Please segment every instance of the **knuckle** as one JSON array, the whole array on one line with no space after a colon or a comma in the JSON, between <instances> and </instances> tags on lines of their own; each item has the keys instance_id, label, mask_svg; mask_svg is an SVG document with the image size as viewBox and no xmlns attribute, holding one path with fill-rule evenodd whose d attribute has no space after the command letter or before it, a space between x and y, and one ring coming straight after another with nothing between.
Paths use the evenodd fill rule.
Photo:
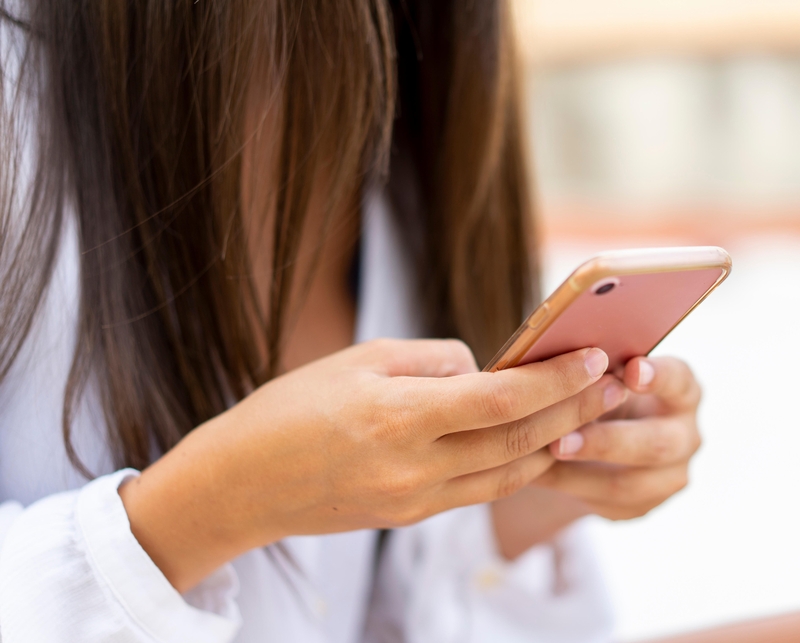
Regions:
<instances>
[{"instance_id":1,"label":"knuckle","mask_svg":"<svg viewBox=\"0 0 800 643\"><path fill-rule=\"evenodd\" d=\"M390 391L378 399L372 407L374 411L371 417L374 430L373 436L381 442L386 441L397 444L404 444L418 435L425 424L426 418L426 410L425 405L415 401L405 383L396 380L391 382Z\"/></svg>"},{"instance_id":2,"label":"knuckle","mask_svg":"<svg viewBox=\"0 0 800 643\"><path fill-rule=\"evenodd\" d=\"M450 339L446 340L450 359L456 372L471 372L479 370L475 357L471 348L463 341L459 339Z\"/></svg>"},{"instance_id":3,"label":"knuckle","mask_svg":"<svg viewBox=\"0 0 800 643\"><path fill-rule=\"evenodd\" d=\"M379 444L392 444L401 441L403 436L409 432L412 423L412 419L409 414L401 410L392 410L392 412L379 414L370 421L370 429L368 438L373 442Z\"/></svg>"},{"instance_id":4,"label":"knuckle","mask_svg":"<svg viewBox=\"0 0 800 643\"><path fill-rule=\"evenodd\" d=\"M699 433L694 426L687 432L684 426L677 427L673 425L657 425L652 427L649 438L648 453L646 460L648 465L653 466L663 465L688 459L697 452L701 444L701 439Z\"/></svg>"},{"instance_id":5,"label":"knuckle","mask_svg":"<svg viewBox=\"0 0 800 643\"><path fill-rule=\"evenodd\" d=\"M691 368L684 361L678 361L679 366L678 371L678 376L680 377L681 385L679 389L679 396L688 406L695 407L699 406L702 396L702 389L695 376Z\"/></svg>"},{"instance_id":6,"label":"knuckle","mask_svg":"<svg viewBox=\"0 0 800 643\"><path fill-rule=\"evenodd\" d=\"M413 407L408 407L397 412L394 417L386 422L386 431L385 435L397 444L406 444L421 433L424 423L418 412Z\"/></svg>"},{"instance_id":7,"label":"knuckle","mask_svg":"<svg viewBox=\"0 0 800 643\"><path fill-rule=\"evenodd\" d=\"M410 469L406 469L381 478L379 485L379 493L384 497L397 500L405 500L415 495L423 486L423 477L416 471Z\"/></svg>"},{"instance_id":8,"label":"knuckle","mask_svg":"<svg viewBox=\"0 0 800 643\"><path fill-rule=\"evenodd\" d=\"M371 354L377 357L383 357L392 353L394 346L394 340L383 338L375 339L369 341L364 344L364 348Z\"/></svg>"},{"instance_id":9,"label":"knuckle","mask_svg":"<svg viewBox=\"0 0 800 643\"><path fill-rule=\"evenodd\" d=\"M503 382L494 386L484 398L485 411L488 418L498 424L516 416L522 402L519 395L508 385Z\"/></svg>"},{"instance_id":10,"label":"knuckle","mask_svg":"<svg viewBox=\"0 0 800 643\"><path fill-rule=\"evenodd\" d=\"M528 454L532 451L531 444L531 436L529 431L523 422L515 422L509 426L505 432L505 455L508 460L514 460Z\"/></svg>"},{"instance_id":11,"label":"knuckle","mask_svg":"<svg viewBox=\"0 0 800 643\"><path fill-rule=\"evenodd\" d=\"M501 498L509 497L519 491L526 484L526 480L520 467L507 467L500 476L497 484L496 497Z\"/></svg>"},{"instance_id":12,"label":"knuckle","mask_svg":"<svg viewBox=\"0 0 800 643\"><path fill-rule=\"evenodd\" d=\"M552 361L555 378L560 395L564 398L571 396L580 388L580 384L583 384L585 378L579 378L577 374L577 370L569 360L563 359Z\"/></svg>"},{"instance_id":13,"label":"knuckle","mask_svg":"<svg viewBox=\"0 0 800 643\"><path fill-rule=\"evenodd\" d=\"M652 428L650 435L650 445L647 459L650 466L663 464L675 458L674 434L666 427L657 425Z\"/></svg>"},{"instance_id":14,"label":"knuckle","mask_svg":"<svg viewBox=\"0 0 800 643\"><path fill-rule=\"evenodd\" d=\"M702 400L702 388L697 381L692 378L686 386L683 397L689 407L695 408L699 406Z\"/></svg>"},{"instance_id":15,"label":"knuckle","mask_svg":"<svg viewBox=\"0 0 800 643\"><path fill-rule=\"evenodd\" d=\"M679 372L684 381L688 382L692 382L696 381L695 376L691 368L688 363L678 358L677 363Z\"/></svg>"},{"instance_id":16,"label":"knuckle","mask_svg":"<svg viewBox=\"0 0 800 643\"><path fill-rule=\"evenodd\" d=\"M447 339L449 340L444 340L448 346L457 357L472 360L473 358L473 353L469 346L461 339Z\"/></svg>"}]
</instances>

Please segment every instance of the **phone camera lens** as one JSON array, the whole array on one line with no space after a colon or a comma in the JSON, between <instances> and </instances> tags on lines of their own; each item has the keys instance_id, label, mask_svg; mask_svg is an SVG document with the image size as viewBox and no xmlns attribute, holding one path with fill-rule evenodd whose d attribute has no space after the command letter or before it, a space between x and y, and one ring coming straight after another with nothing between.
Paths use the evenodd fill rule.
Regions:
<instances>
[{"instance_id":1,"label":"phone camera lens","mask_svg":"<svg viewBox=\"0 0 800 643\"><path fill-rule=\"evenodd\" d=\"M591 290L592 293L598 295L604 295L610 292L620 285L620 279L614 277L607 278L595 283Z\"/></svg>"}]
</instances>

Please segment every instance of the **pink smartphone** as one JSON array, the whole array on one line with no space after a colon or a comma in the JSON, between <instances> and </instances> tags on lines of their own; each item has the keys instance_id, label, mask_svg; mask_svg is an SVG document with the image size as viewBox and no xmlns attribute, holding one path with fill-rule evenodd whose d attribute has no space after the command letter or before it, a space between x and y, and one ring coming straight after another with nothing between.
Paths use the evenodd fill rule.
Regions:
<instances>
[{"instance_id":1,"label":"pink smartphone","mask_svg":"<svg viewBox=\"0 0 800 643\"><path fill-rule=\"evenodd\" d=\"M634 357L648 354L729 275L732 263L729 254L720 247L678 247L615 251L598 255L582 265L543 303L526 320L484 370L495 371L542 360L586 347L599 347L609 356L609 371L613 371Z\"/></svg>"}]
</instances>

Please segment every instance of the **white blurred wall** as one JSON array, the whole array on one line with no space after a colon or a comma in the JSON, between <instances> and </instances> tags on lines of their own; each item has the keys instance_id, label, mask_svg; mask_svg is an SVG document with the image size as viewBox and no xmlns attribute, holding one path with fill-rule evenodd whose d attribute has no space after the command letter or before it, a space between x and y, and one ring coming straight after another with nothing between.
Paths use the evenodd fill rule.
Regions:
<instances>
[{"instance_id":1,"label":"white blurred wall","mask_svg":"<svg viewBox=\"0 0 800 643\"><path fill-rule=\"evenodd\" d=\"M582 199L617 205L626 212L649 207L714 206L728 207L735 211L795 207L800 211L800 56L784 57L761 54L744 54L710 61L694 57L650 56L592 64L530 70L529 84L532 89L529 107L539 184L545 202Z\"/></svg>"},{"instance_id":2,"label":"white blurred wall","mask_svg":"<svg viewBox=\"0 0 800 643\"><path fill-rule=\"evenodd\" d=\"M800 162L800 0L516 0L527 62L528 103L537 180L545 225L545 279L548 293L578 264L596 251L618 247L683 244L698 239L727 246L735 261L732 277L657 350L681 356L692 364L707 393L700 413L705 445L692 464L692 483L684 492L643 519L626 523L595 522L596 539L618 610L620 640L636 641L759 616L800 609Z\"/></svg>"},{"instance_id":3,"label":"white blurred wall","mask_svg":"<svg viewBox=\"0 0 800 643\"><path fill-rule=\"evenodd\" d=\"M700 415L704 445L692 464L690 485L686 490L645 517L636 521L611 523L598 519L594 526L597 545L609 581L618 616L617 633L621 641L638 641L756 617L800 609L800 348L800 238L765 236L742 240L728 248L734 258L733 275L658 348L656 353L680 356L691 364L706 391ZM565 241L549 246L546 258L546 282L549 292L582 260L606 246ZM617 245L681 243L680 238L623 242Z\"/></svg>"}]
</instances>

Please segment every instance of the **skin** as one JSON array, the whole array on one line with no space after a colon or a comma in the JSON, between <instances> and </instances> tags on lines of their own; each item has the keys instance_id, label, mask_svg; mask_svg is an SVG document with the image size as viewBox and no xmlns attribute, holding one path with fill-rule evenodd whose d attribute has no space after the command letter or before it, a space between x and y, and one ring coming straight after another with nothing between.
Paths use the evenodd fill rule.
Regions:
<instances>
[{"instance_id":1,"label":"skin","mask_svg":"<svg viewBox=\"0 0 800 643\"><path fill-rule=\"evenodd\" d=\"M641 514L685 485L689 449L680 450L666 467L660 459L671 444L697 444L695 418L697 399L680 398L679 391L699 390L689 370L677 360L651 360L657 376L646 387L635 385L642 361L634 361L620 378L604 374L608 360L601 350L588 348L543 362L496 373L480 373L468 347L455 340L376 341L353 346L355 304L346 283L354 251L356 195L336 214L331 229L323 229L324 183L313 192L290 305L281 377L274 379L223 414L198 427L168 453L119 490L134 536L176 589L184 593L224 563L249 550L290 536L409 525L446 509L491 501L500 550L510 558L549 538L579 516L593 511L616 519ZM243 202L269 204L268 195L258 196L264 181L249 182L250 167L270 167L273 149L263 127L244 156ZM269 292L269 237L253 233L254 278L260 292ZM587 440L582 450L567 458L551 445L577 431ZM619 416L640 418L632 431L624 431L609 414L620 407ZM270 230L268 213L266 226L254 218L254 230ZM646 434L655 428L661 439L648 442ZM636 488L639 480L646 482L646 498ZM319 247L321 252L315 272L312 259Z\"/></svg>"},{"instance_id":2,"label":"skin","mask_svg":"<svg viewBox=\"0 0 800 643\"><path fill-rule=\"evenodd\" d=\"M573 434L551 444L549 450L555 461L554 465L528 488L511 498L495 502L492 510L501 553L512 560L535 544L551 539L558 531L577 518L592 513L614 520L630 519L642 516L685 487L688 481L688 467L701 442L696 420L701 394L700 387L686 364L674 357L632 359L618 375L630 393L627 400L613 412L581 428ZM577 450L569 454L570 445Z\"/></svg>"},{"instance_id":3,"label":"skin","mask_svg":"<svg viewBox=\"0 0 800 643\"><path fill-rule=\"evenodd\" d=\"M492 374L478 372L467 346L455 340L375 341L345 349L273 380L227 412L196 429L167 454L120 490L135 537L179 592L191 588L220 565L246 551L295 534L317 534L408 525L453 507L492 501L512 494L542 474L553 462L546 445L609 411L608 399L622 400L622 388L614 378L601 376L608 359L599 349L585 349L541 363Z\"/></svg>"}]
</instances>

